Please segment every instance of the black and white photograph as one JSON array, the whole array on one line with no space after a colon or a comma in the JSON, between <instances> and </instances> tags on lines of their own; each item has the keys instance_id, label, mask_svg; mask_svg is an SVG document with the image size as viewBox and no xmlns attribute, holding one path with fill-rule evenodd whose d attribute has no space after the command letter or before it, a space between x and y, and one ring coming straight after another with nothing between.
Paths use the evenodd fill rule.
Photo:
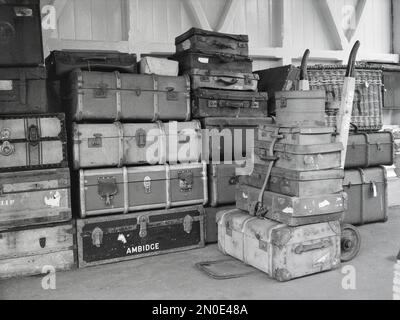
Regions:
<instances>
[{"instance_id":1,"label":"black and white photograph","mask_svg":"<svg viewBox=\"0 0 400 320\"><path fill-rule=\"evenodd\" d=\"M146 302L145 318L189 318L219 316L255 316L254 301L400 300L400 0L0 0L0 300L101 300Z\"/></svg>"}]
</instances>

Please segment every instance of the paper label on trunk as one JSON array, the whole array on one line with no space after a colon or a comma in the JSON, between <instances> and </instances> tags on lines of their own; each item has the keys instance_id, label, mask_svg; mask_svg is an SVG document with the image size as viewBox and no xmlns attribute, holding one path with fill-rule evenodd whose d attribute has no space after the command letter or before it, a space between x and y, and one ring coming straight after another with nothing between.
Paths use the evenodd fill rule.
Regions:
<instances>
[{"instance_id":1,"label":"paper label on trunk","mask_svg":"<svg viewBox=\"0 0 400 320\"><path fill-rule=\"evenodd\" d=\"M209 58L199 57L198 60L200 63L207 64L209 63Z\"/></svg>"},{"instance_id":2,"label":"paper label on trunk","mask_svg":"<svg viewBox=\"0 0 400 320\"><path fill-rule=\"evenodd\" d=\"M323 208L329 206L330 204L330 202L326 200L320 203L319 204L319 208Z\"/></svg>"},{"instance_id":3,"label":"paper label on trunk","mask_svg":"<svg viewBox=\"0 0 400 320\"><path fill-rule=\"evenodd\" d=\"M56 191L52 193L51 192L50 197L45 197L44 200L46 205L50 207L60 207L61 199L61 194L57 191Z\"/></svg>"},{"instance_id":4,"label":"paper label on trunk","mask_svg":"<svg viewBox=\"0 0 400 320\"><path fill-rule=\"evenodd\" d=\"M12 91L13 89L13 81L11 80L0 80L0 91Z\"/></svg>"}]
</instances>

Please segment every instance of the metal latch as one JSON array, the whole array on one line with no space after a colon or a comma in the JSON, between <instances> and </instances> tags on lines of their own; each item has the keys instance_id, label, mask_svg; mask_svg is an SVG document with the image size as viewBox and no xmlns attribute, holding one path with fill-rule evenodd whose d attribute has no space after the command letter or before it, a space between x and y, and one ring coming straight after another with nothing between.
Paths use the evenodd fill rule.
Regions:
<instances>
[{"instance_id":1,"label":"metal latch","mask_svg":"<svg viewBox=\"0 0 400 320\"><path fill-rule=\"evenodd\" d=\"M184 217L183 223L184 231L189 234L191 233L194 219L193 218L192 216L188 215Z\"/></svg>"},{"instance_id":2,"label":"metal latch","mask_svg":"<svg viewBox=\"0 0 400 320\"><path fill-rule=\"evenodd\" d=\"M116 179L115 177L100 177L98 180L98 193L103 200L105 200L106 207L107 206L111 206L111 202L114 197L118 192L118 188L117 184Z\"/></svg>"},{"instance_id":3,"label":"metal latch","mask_svg":"<svg viewBox=\"0 0 400 320\"><path fill-rule=\"evenodd\" d=\"M210 82L210 77L208 76L203 75L201 76L200 77L200 81L203 82Z\"/></svg>"},{"instance_id":4,"label":"metal latch","mask_svg":"<svg viewBox=\"0 0 400 320\"><path fill-rule=\"evenodd\" d=\"M216 100L209 100L208 103L208 108L217 108L218 106L218 101Z\"/></svg>"},{"instance_id":5,"label":"metal latch","mask_svg":"<svg viewBox=\"0 0 400 320\"><path fill-rule=\"evenodd\" d=\"M178 173L179 185L181 192L191 192L193 187L193 172L189 171L179 171Z\"/></svg>"},{"instance_id":6,"label":"metal latch","mask_svg":"<svg viewBox=\"0 0 400 320\"><path fill-rule=\"evenodd\" d=\"M239 181L239 177L238 176L234 176L230 178L229 181L229 185L237 185Z\"/></svg>"},{"instance_id":7,"label":"metal latch","mask_svg":"<svg viewBox=\"0 0 400 320\"><path fill-rule=\"evenodd\" d=\"M172 87L168 87L166 88L167 92L167 101L178 101L178 92L174 90L176 89Z\"/></svg>"},{"instance_id":8,"label":"metal latch","mask_svg":"<svg viewBox=\"0 0 400 320\"><path fill-rule=\"evenodd\" d=\"M97 88L94 89L94 98L107 98L108 94L108 85L104 83L100 83Z\"/></svg>"},{"instance_id":9,"label":"metal latch","mask_svg":"<svg viewBox=\"0 0 400 320\"><path fill-rule=\"evenodd\" d=\"M39 142L40 137L39 133L39 129L38 126L34 125L31 125L28 129L28 140L31 146L37 146Z\"/></svg>"},{"instance_id":10,"label":"metal latch","mask_svg":"<svg viewBox=\"0 0 400 320\"><path fill-rule=\"evenodd\" d=\"M4 156L9 156L13 154L15 150L15 146L13 145L8 141L4 141L0 147L0 154Z\"/></svg>"},{"instance_id":11,"label":"metal latch","mask_svg":"<svg viewBox=\"0 0 400 320\"><path fill-rule=\"evenodd\" d=\"M103 230L98 227L96 227L92 232L91 236L92 240L92 244L97 247L100 248L103 242Z\"/></svg>"},{"instance_id":12,"label":"metal latch","mask_svg":"<svg viewBox=\"0 0 400 320\"><path fill-rule=\"evenodd\" d=\"M152 181L150 177L148 176L146 176L143 181L143 183L145 191L146 194L150 194L151 192L151 181Z\"/></svg>"},{"instance_id":13,"label":"metal latch","mask_svg":"<svg viewBox=\"0 0 400 320\"><path fill-rule=\"evenodd\" d=\"M280 100L280 108L286 108L287 106L287 99L285 97L281 97Z\"/></svg>"},{"instance_id":14,"label":"metal latch","mask_svg":"<svg viewBox=\"0 0 400 320\"><path fill-rule=\"evenodd\" d=\"M142 216L138 218L139 227L140 227L139 235L142 239L143 238L147 236L147 225L149 222L149 217L145 216Z\"/></svg>"},{"instance_id":15,"label":"metal latch","mask_svg":"<svg viewBox=\"0 0 400 320\"><path fill-rule=\"evenodd\" d=\"M40 246L42 249L46 247L46 237L43 237L39 239L39 242Z\"/></svg>"},{"instance_id":16,"label":"metal latch","mask_svg":"<svg viewBox=\"0 0 400 320\"><path fill-rule=\"evenodd\" d=\"M94 138L89 138L88 141L88 148L102 148L102 134L93 134Z\"/></svg>"},{"instance_id":17,"label":"metal latch","mask_svg":"<svg viewBox=\"0 0 400 320\"><path fill-rule=\"evenodd\" d=\"M147 131L141 128L137 130L135 135L136 143L137 147L140 148L144 148L146 146L147 140Z\"/></svg>"}]
</instances>

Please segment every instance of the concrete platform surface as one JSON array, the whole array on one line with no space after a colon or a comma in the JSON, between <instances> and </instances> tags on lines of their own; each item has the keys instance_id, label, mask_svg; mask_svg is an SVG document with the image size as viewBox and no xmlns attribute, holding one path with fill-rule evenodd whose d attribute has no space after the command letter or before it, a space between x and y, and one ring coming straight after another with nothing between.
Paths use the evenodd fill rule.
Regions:
<instances>
[{"instance_id":1,"label":"concrete platform surface","mask_svg":"<svg viewBox=\"0 0 400 320\"><path fill-rule=\"evenodd\" d=\"M400 248L400 209L391 209L389 221L385 224L368 225L360 228L363 242L360 255L349 264L355 268L356 290L344 289L342 283L345 279L344 268L332 271L282 283L269 279L267 275L259 271L245 277L231 280L214 280L203 274L194 267L194 263L225 258L219 251L215 244L202 249L173 254L154 257L66 272L56 273L56 290L43 290L41 284L43 276L7 280L0 282L0 299L116 299L120 300L131 299L191 299L327 299L392 299L392 293L395 258Z\"/></svg>"}]
</instances>

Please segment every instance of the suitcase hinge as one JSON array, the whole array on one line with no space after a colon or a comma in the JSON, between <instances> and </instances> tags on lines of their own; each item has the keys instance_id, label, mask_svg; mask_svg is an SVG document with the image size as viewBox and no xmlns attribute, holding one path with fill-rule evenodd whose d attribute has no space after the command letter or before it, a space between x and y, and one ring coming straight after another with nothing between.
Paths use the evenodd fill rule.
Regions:
<instances>
[{"instance_id":1,"label":"suitcase hinge","mask_svg":"<svg viewBox=\"0 0 400 320\"><path fill-rule=\"evenodd\" d=\"M88 148L102 148L102 134L93 134L94 138L88 138Z\"/></svg>"},{"instance_id":2,"label":"suitcase hinge","mask_svg":"<svg viewBox=\"0 0 400 320\"><path fill-rule=\"evenodd\" d=\"M183 192L191 192L193 187L193 172L189 171L179 171L178 174L179 183L180 191Z\"/></svg>"},{"instance_id":3,"label":"suitcase hinge","mask_svg":"<svg viewBox=\"0 0 400 320\"><path fill-rule=\"evenodd\" d=\"M138 129L135 134L136 144L138 148L142 148L146 147L147 139L147 133L144 129L140 128L142 129Z\"/></svg>"},{"instance_id":4,"label":"suitcase hinge","mask_svg":"<svg viewBox=\"0 0 400 320\"><path fill-rule=\"evenodd\" d=\"M194 220L192 216L188 215L184 217L183 223L184 231L188 234L190 234L192 230L193 222Z\"/></svg>"},{"instance_id":5,"label":"suitcase hinge","mask_svg":"<svg viewBox=\"0 0 400 320\"><path fill-rule=\"evenodd\" d=\"M138 218L139 226L140 228L139 235L142 239L143 238L147 236L147 225L149 222L149 217L145 216L142 216Z\"/></svg>"},{"instance_id":6,"label":"suitcase hinge","mask_svg":"<svg viewBox=\"0 0 400 320\"><path fill-rule=\"evenodd\" d=\"M91 236L92 240L92 244L98 248L100 248L103 243L103 230L98 227L96 227L92 232Z\"/></svg>"},{"instance_id":7,"label":"suitcase hinge","mask_svg":"<svg viewBox=\"0 0 400 320\"><path fill-rule=\"evenodd\" d=\"M151 189L151 183L152 179L148 176L147 175L144 179L143 183L145 191L146 194L150 194L152 190Z\"/></svg>"},{"instance_id":8,"label":"suitcase hinge","mask_svg":"<svg viewBox=\"0 0 400 320\"><path fill-rule=\"evenodd\" d=\"M100 83L97 88L94 89L94 98L107 98L108 94L108 85L104 83Z\"/></svg>"},{"instance_id":9,"label":"suitcase hinge","mask_svg":"<svg viewBox=\"0 0 400 320\"><path fill-rule=\"evenodd\" d=\"M112 204L112 200L114 197L118 192L118 188L116 180L116 178L112 177L101 177L99 178L98 179L98 194L100 195L101 199L105 200L105 201L106 206L111 206Z\"/></svg>"},{"instance_id":10,"label":"suitcase hinge","mask_svg":"<svg viewBox=\"0 0 400 320\"><path fill-rule=\"evenodd\" d=\"M40 137L39 133L39 129L38 126L34 125L31 125L28 130L28 140L31 146L37 146L39 142Z\"/></svg>"}]
</instances>

